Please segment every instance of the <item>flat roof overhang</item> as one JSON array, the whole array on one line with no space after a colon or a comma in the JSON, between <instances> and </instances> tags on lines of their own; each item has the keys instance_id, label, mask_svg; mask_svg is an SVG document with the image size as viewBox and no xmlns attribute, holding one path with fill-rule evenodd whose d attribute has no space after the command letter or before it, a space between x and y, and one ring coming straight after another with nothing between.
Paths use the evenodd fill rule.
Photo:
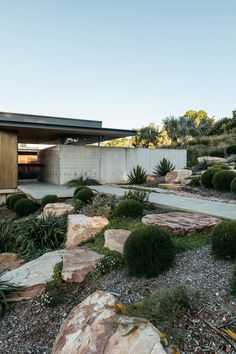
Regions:
<instances>
[{"instance_id":1,"label":"flat roof overhang","mask_svg":"<svg viewBox=\"0 0 236 354\"><path fill-rule=\"evenodd\" d=\"M77 138L86 143L91 143L99 141L103 141L136 135L136 130L129 130L106 128L102 128L102 122L98 121L75 119L44 116L33 115L13 113L0 112L0 130L16 131L18 135L18 142L21 143L50 144L62 142L67 138Z\"/></svg>"}]
</instances>

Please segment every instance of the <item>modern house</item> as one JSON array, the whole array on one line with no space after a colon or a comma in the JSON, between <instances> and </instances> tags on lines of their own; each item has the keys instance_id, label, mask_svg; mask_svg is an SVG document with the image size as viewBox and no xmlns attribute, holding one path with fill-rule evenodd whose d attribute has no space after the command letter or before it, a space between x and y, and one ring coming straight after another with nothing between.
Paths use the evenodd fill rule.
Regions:
<instances>
[{"instance_id":1,"label":"modern house","mask_svg":"<svg viewBox=\"0 0 236 354\"><path fill-rule=\"evenodd\" d=\"M103 128L101 121L63 118L24 114L0 112L0 203L4 201L7 195L16 191L18 184L18 169L21 177L27 170L25 160L22 156L25 152L21 150L18 156L18 143L49 144L53 146L36 153L39 160L35 162L33 156L29 161L34 172L39 168L41 179L46 182L56 184L63 184L82 175L97 179L100 183L119 183L125 180L131 169L138 164L142 165L150 174L157 162L164 157L169 159L180 169L186 166L186 150L163 149L121 148L101 147L99 142L135 135L137 131L133 130ZM87 146L92 143L94 146ZM67 142L73 143L68 145Z\"/></svg>"}]
</instances>

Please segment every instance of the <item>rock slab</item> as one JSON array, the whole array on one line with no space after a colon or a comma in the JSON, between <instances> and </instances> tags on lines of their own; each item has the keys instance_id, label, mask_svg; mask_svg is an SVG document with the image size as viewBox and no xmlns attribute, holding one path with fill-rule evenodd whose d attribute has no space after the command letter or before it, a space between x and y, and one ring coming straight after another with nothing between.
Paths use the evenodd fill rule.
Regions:
<instances>
[{"instance_id":1,"label":"rock slab","mask_svg":"<svg viewBox=\"0 0 236 354\"><path fill-rule=\"evenodd\" d=\"M66 213L69 214L73 213L74 211L74 207L68 204L62 203L49 203L47 204L46 204L43 210L42 217L47 217L48 215L59 216L60 216Z\"/></svg>"},{"instance_id":2,"label":"rock slab","mask_svg":"<svg viewBox=\"0 0 236 354\"><path fill-rule=\"evenodd\" d=\"M13 293L10 297L10 301L18 301L26 299L30 299L44 291L46 284L52 280L54 268L56 264L62 261L63 250L59 250L55 251L49 252L36 259L24 264L16 269L10 271L5 273L4 275L0 277L0 280L7 281L12 284L25 288L19 290L17 293Z\"/></svg>"},{"instance_id":3,"label":"rock slab","mask_svg":"<svg viewBox=\"0 0 236 354\"><path fill-rule=\"evenodd\" d=\"M182 212L169 212L171 213L157 214L150 214L143 217L142 222L149 225L157 225L165 229L174 234L184 236L182 235L187 235L202 231L213 228L215 226L221 221L214 217L209 216L201 214L194 213L194 214Z\"/></svg>"},{"instance_id":4,"label":"rock slab","mask_svg":"<svg viewBox=\"0 0 236 354\"><path fill-rule=\"evenodd\" d=\"M225 163L226 161L226 159L224 158L219 157L207 156L201 156L203 157L198 157L197 159L199 163L201 163L205 161L214 163L218 164L219 163Z\"/></svg>"},{"instance_id":5,"label":"rock slab","mask_svg":"<svg viewBox=\"0 0 236 354\"><path fill-rule=\"evenodd\" d=\"M17 256L15 253L11 253L5 252L7 253L1 253L0 256L0 271L4 273L5 273L8 271L10 271L19 267L24 263L24 261L20 259L19 260Z\"/></svg>"},{"instance_id":6,"label":"rock slab","mask_svg":"<svg viewBox=\"0 0 236 354\"><path fill-rule=\"evenodd\" d=\"M178 191L183 189L183 186L181 184L173 183L162 183L158 184L158 187L163 189L170 190Z\"/></svg>"},{"instance_id":7,"label":"rock slab","mask_svg":"<svg viewBox=\"0 0 236 354\"><path fill-rule=\"evenodd\" d=\"M109 354L166 354L160 340L160 334L159 330L146 320L137 318L127 317L116 313L114 307L117 303L113 295L107 292L100 291L96 291L72 310L68 317L63 324L53 346L52 354Z\"/></svg>"},{"instance_id":8,"label":"rock slab","mask_svg":"<svg viewBox=\"0 0 236 354\"><path fill-rule=\"evenodd\" d=\"M106 230L104 234L105 240L105 242L104 247L105 247L113 251L119 252L119 253L123 254L124 252L124 245L131 232L132 231L121 229L108 229L110 230Z\"/></svg>"},{"instance_id":9,"label":"rock slab","mask_svg":"<svg viewBox=\"0 0 236 354\"><path fill-rule=\"evenodd\" d=\"M87 248L80 248L76 247L74 248L69 248L64 250L63 257L63 266L61 275L63 280L67 282L73 282L80 283L84 280L86 275L90 272L93 272L96 268L97 264L104 256L99 254L96 252Z\"/></svg>"},{"instance_id":10,"label":"rock slab","mask_svg":"<svg viewBox=\"0 0 236 354\"><path fill-rule=\"evenodd\" d=\"M74 215L69 215L68 218L67 231L66 242L65 246L68 248L80 245L80 244L89 240L95 237L98 233L102 231L102 229L108 225L108 219L100 216L90 217L80 214L76 214Z\"/></svg>"},{"instance_id":11,"label":"rock slab","mask_svg":"<svg viewBox=\"0 0 236 354\"><path fill-rule=\"evenodd\" d=\"M180 183L184 180L191 177L192 173L192 171L190 170L174 170L169 172L168 172L165 177L165 182L168 183Z\"/></svg>"}]
</instances>

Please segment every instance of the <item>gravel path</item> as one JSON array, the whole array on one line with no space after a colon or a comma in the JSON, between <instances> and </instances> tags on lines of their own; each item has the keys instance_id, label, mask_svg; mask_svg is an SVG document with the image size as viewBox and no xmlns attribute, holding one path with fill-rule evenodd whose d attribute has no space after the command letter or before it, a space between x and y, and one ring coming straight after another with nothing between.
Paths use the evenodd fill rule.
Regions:
<instances>
[{"instance_id":1,"label":"gravel path","mask_svg":"<svg viewBox=\"0 0 236 354\"><path fill-rule=\"evenodd\" d=\"M225 318L236 315L236 304L233 298L228 295L230 279L233 267L232 263L214 260L210 253L209 246L197 250L193 250L177 255L176 263L168 272L156 278L148 279L138 279L134 277L128 277L125 271L113 272L98 279L89 279L81 285L66 285L66 296L68 302L55 308L45 307L42 303L42 297L30 301L14 304L5 317L0 320L0 354L49 354L56 336L63 321L67 316L72 308L90 294L97 290L106 290L112 292L124 303L129 303L139 300L153 292L183 284L195 290L198 289L204 291L209 297L204 313L204 317L215 322L220 321ZM224 340L206 327L199 317L189 322L188 329L184 331L185 353L234 353Z\"/></svg>"}]
</instances>

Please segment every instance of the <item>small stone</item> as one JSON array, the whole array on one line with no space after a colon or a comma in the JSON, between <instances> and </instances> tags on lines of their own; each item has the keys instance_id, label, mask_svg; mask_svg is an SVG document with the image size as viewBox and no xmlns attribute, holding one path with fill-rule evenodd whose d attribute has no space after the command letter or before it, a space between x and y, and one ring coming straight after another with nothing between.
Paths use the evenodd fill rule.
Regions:
<instances>
[{"instance_id":1,"label":"small stone","mask_svg":"<svg viewBox=\"0 0 236 354\"><path fill-rule=\"evenodd\" d=\"M104 234L105 240L104 248L105 247L109 249L118 252L122 254L124 253L124 245L129 236L131 232L132 231L120 229L108 229L110 230L106 230Z\"/></svg>"},{"instance_id":2,"label":"small stone","mask_svg":"<svg viewBox=\"0 0 236 354\"><path fill-rule=\"evenodd\" d=\"M74 212L74 207L68 204L62 203L49 203L47 204L46 204L43 210L43 213L39 216L42 217L47 217L48 215L52 215L57 217L67 213L68 214L70 214Z\"/></svg>"}]
</instances>

